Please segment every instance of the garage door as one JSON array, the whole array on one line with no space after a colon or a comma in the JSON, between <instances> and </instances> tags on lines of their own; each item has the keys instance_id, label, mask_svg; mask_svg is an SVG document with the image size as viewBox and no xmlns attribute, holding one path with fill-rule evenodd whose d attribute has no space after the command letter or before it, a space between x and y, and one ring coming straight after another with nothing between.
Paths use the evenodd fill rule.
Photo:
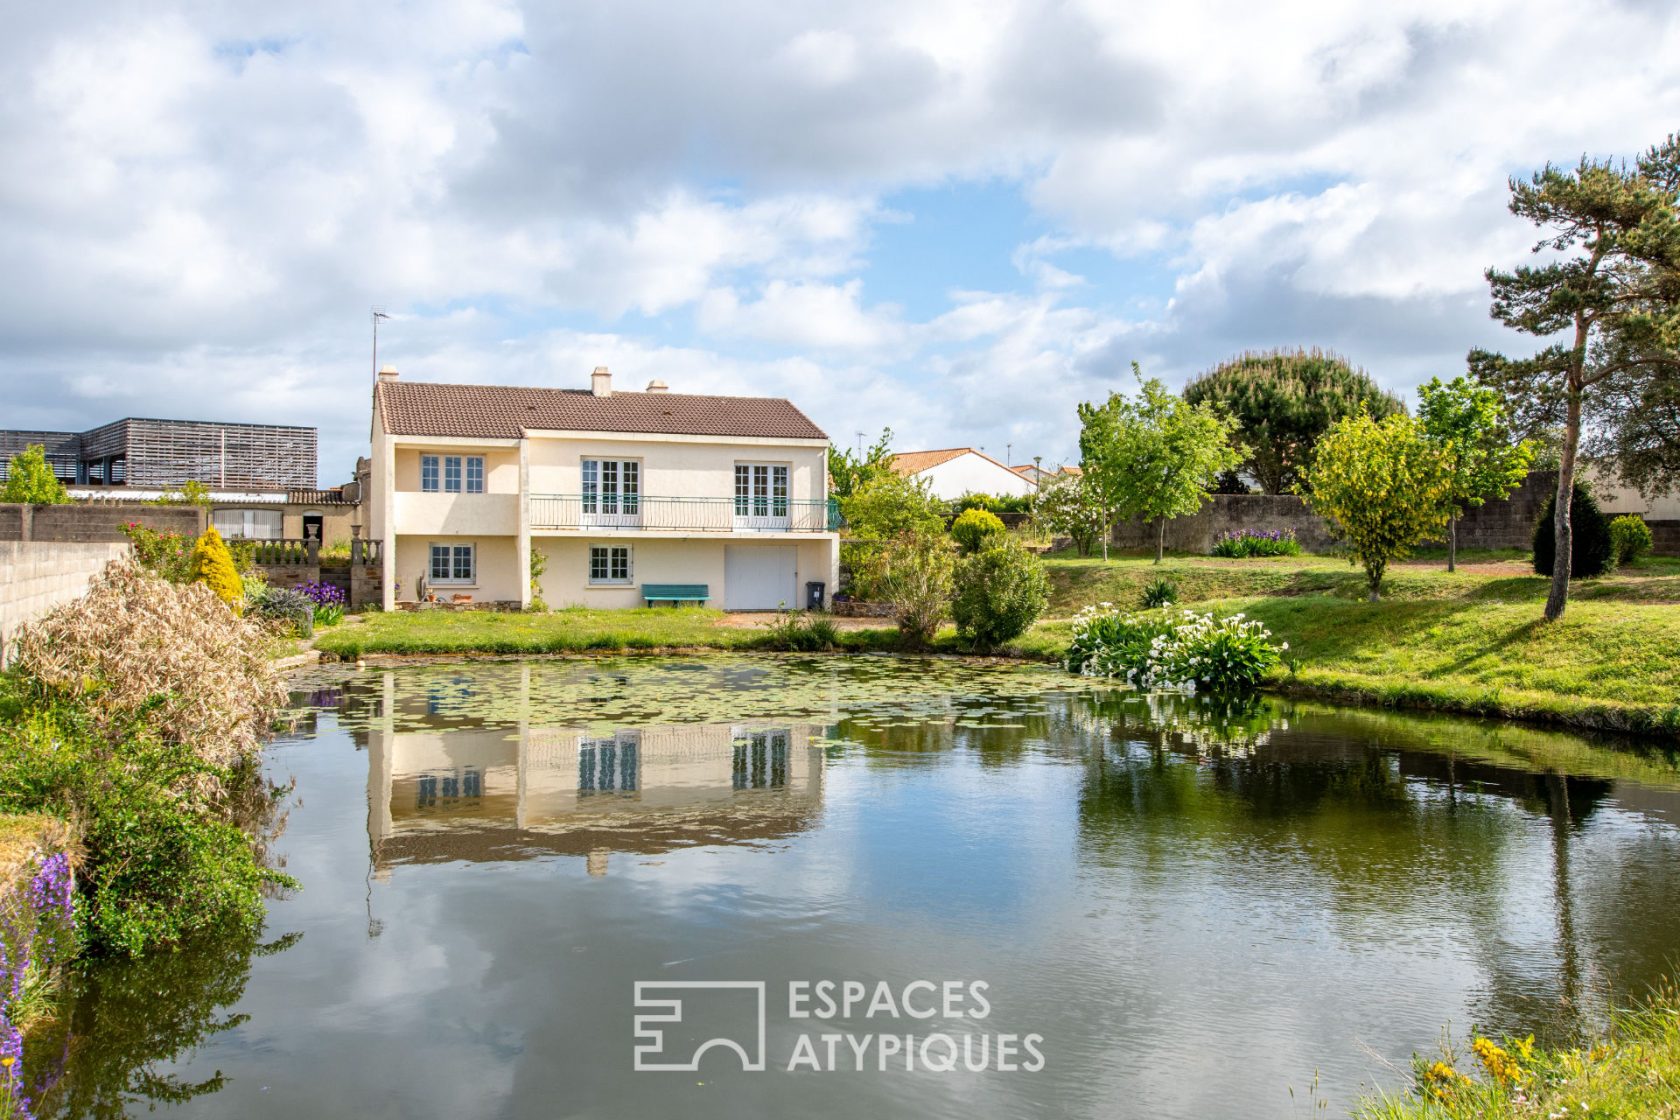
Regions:
<instances>
[{"instance_id":1,"label":"garage door","mask_svg":"<svg viewBox=\"0 0 1680 1120\"><path fill-rule=\"evenodd\" d=\"M725 608L731 610L774 610L780 607L797 608L801 602L796 593L796 546L754 545L727 545L725 551Z\"/></svg>"}]
</instances>

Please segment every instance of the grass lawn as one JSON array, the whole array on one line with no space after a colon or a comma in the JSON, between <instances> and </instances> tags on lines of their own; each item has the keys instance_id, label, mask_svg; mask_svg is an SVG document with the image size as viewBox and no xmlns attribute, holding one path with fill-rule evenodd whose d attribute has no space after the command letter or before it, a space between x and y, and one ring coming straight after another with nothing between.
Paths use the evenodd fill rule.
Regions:
<instances>
[{"instance_id":1,"label":"grass lawn","mask_svg":"<svg viewBox=\"0 0 1680 1120\"><path fill-rule=\"evenodd\" d=\"M1056 660L1067 648L1073 613L1094 602L1135 609L1148 582L1165 577L1177 583L1181 605L1254 616L1290 645L1292 670L1272 682L1277 689L1355 702L1532 719L1583 727L1680 736L1680 560L1663 559L1578 585L1564 619L1553 625L1540 621L1547 580L1532 574L1517 554L1463 554L1458 573L1446 573L1443 558L1429 557L1393 568L1381 603L1365 603L1362 573L1331 557L1225 560L1206 557L1171 557L1158 566L1137 555L1103 561L1056 555L1045 560L1053 592L1048 616L1002 654ZM542 614L431 611L375 614L318 633L315 645L326 655L352 659L368 654L540 654L681 649L764 650L779 648L762 622L686 606L615 611L571 609ZM898 649L897 632L885 623L840 631L840 648L851 653ZM969 653L948 626L935 642L935 652Z\"/></svg>"}]
</instances>

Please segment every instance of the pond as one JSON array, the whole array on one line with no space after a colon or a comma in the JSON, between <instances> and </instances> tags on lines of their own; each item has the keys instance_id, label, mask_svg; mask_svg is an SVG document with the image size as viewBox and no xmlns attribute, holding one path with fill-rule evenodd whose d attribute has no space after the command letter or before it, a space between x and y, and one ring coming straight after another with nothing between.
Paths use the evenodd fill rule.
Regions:
<instances>
[{"instance_id":1,"label":"pond","mask_svg":"<svg viewBox=\"0 0 1680 1120\"><path fill-rule=\"evenodd\" d=\"M1473 1028L1569 1040L1674 967L1680 939L1680 775L1673 758L1539 730L1264 699L1232 706L1102 688L1045 668L882 658L705 658L460 662L311 672L296 678L299 725L268 750L273 775L297 782L274 854L304 889L272 903L265 935L88 971L53 1057L65 1074L43 1103L43 1115L168 1114L205 1117L918 1116L1284 1117L1344 1112L1361 1090L1405 1084L1411 1055Z\"/></svg>"}]
</instances>

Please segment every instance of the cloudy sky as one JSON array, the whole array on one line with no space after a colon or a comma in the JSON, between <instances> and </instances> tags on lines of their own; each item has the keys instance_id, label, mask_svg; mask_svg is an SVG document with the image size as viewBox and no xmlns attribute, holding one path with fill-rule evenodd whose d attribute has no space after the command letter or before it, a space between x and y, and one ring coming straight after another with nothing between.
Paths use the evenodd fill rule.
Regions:
<instances>
[{"instance_id":1,"label":"cloudy sky","mask_svg":"<svg viewBox=\"0 0 1680 1120\"><path fill-rule=\"evenodd\" d=\"M6 427L80 428L128 414L315 424L322 430L322 482L342 481L367 438L370 307L387 310L380 354L407 378L578 386L602 363L627 387L662 377L674 390L789 395L842 443L891 425L902 449L972 444L1019 461L1075 454L1074 403L1127 386L1132 359L1174 384L1241 349L1314 343L1343 351L1397 391L1460 368L1472 344L1518 345L1488 322L1484 266L1521 260L1534 237L1505 210L1507 176L1583 154L1632 154L1680 125L1680 7L1660 0L1330 3L1067 3L745 0L312 4L11 5L0 42L0 379Z\"/></svg>"}]
</instances>

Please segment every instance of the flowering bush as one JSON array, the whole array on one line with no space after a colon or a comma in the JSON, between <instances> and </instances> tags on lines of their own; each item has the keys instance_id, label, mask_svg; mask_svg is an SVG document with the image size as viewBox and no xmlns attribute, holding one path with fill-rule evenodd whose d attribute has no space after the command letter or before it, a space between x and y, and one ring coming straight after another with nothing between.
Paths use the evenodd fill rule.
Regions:
<instances>
[{"instance_id":1,"label":"flowering bush","mask_svg":"<svg viewBox=\"0 0 1680 1120\"><path fill-rule=\"evenodd\" d=\"M336 585L318 581L302 583L295 589L314 605L314 621L323 626L331 626L342 620L347 602L345 592Z\"/></svg>"},{"instance_id":2,"label":"flowering bush","mask_svg":"<svg viewBox=\"0 0 1680 1120\"><path fill-rule=\"evenodd\" d=\"M1253 688L1279 661L1288 644L1274 645L1269 631L1257 621L1246 621L1241 613L1222 618L1193 611L1122 614L1105 605L1084 610L1074 620L1074 636L1067 660L1068 669L1089 677L1120 678L1137 688L1149 690L1224 691Z\"/></svg>"},{"instance_id":3,"label":"flowering bush","mask_svg":"<svg viewBox=\"0 0 1680 1120\"><path fill-rule=\"evenodd\" d=\"M28 1117L32 1115L24 1074L22 1028L40 1013L42 1001L60 966L74 954L75 940L73 878L67 854L61 851L40 860L27 886L0 898L0 1117Z\"/></svg>"},{"instance_id":4,"label":"flowering bush","mask_svg":"<svg viewBox=\"0 0 1680 1120\"><path fill-rule=\"evenodd\" d=\"M196 539L173 532L161 532L136 522L128 522L122 530L131 543L135 559L142 568L173 583L186 583L191 581L192 555Z\"/></svg>"},{"instance_id":5,"label":"flowering bush","mask_svg":"<svg viewBox=\"0 0 1680 1120\"><path fill-rule=\"evenodd\" d=\"M1302 549L1292 529L1278 530L1252 530L1228 531L1220 534L1213 544L1212 556L1228 558L1241 558L1300 555Z\"/></svg>"}]
</instances>

